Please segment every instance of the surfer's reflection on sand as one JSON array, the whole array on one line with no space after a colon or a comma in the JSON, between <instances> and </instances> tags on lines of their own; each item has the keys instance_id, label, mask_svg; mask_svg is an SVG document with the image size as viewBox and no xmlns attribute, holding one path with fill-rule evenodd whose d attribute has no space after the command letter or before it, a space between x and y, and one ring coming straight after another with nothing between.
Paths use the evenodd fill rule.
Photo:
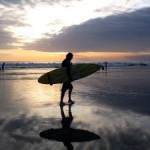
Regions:
<instances>
[{"instance_id":1,"label":"surfer's reflection on sand","mask_svg":"<svg viewBox=\"0 0 150 150\"><path fill-rule=\"evenodd\" d=\"M73 120L73 118L71 110L72 105L68 105L68 110L69 108L68 115L68 116L65 115L63 107L65 106L60 106L60 108L62 120L61 119L62 128L53 129L53 128L40 132L40 136L43 138L50 140L53 140L58 141L63 143L67 150L73 150L73 147L72 142L83 142L95 140L100 139L100 136L96 134L86 130L78 129L71 128L71 124Z\"/></svg>"},{"instance_id":2,"label":"surfer's reflection on sand","mask_svg":"<svg viewBox=\"0 0 150 150\"><path fill-rule=\"evenodd\" d=\"M71 111L71 106L73 105L68 105L69 108L68 113L68 117L66 117L63 109L63 106L60 106L62 121L61 119L62 128L65 132L66 135L63 136L65 137L63 142L64 146L67 146L65 147L69 150L73 150L73 147L71 143L71 136L70 138L71 134L70 130L71 132L70 128L71 130L70 126L73 120L72 112Z\"/></svg>"}]
</instances>

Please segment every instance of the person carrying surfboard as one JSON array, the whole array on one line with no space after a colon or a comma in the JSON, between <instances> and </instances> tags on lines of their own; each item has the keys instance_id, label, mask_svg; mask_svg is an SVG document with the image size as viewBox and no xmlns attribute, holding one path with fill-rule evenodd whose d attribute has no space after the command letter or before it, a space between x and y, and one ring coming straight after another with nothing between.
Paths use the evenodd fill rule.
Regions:
<instances>
[{"instance_id":1,"label":"person carrying surfboard","mask_svg":"<svg viewBox=\"0 0 150 150\"><path fill-rule=\"evenodd\" d=\"M61 98L60 103L61 107L62 105L66 105L65 104L63 101L64 96L66 91L68 90L68 99L69 97L68 102L70 104L74 104L74 101L71 100L71 95L73 87L71 83L72 81L71 68L72 64L71 61L73 58L73 54L72 53L68 53L66 56L66 57L62 62L62 67L65 67L66 69L66 73L69 79L69 81L68 82L64 82L62 86L61 93Z\"/></svg>"}]
</instances>

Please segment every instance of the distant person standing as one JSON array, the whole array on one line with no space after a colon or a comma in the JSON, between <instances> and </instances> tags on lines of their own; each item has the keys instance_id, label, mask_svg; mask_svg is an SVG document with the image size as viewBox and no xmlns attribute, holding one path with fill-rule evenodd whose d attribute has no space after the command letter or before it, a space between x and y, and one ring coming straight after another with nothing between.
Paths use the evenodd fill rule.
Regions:
<instances>
[{"instance_id":1,"label":"distant person standing","mask_svg":"<svg viewBox=\"0 0 150 150\"><path fill-rule=\"evenodd\" d=\"M73 87L71 83L72 81L71 68L72 64L71 61L73 58L73 54L72 53L68 53L66 56L66 57L62 62L62 67L65 67L66 69L66 73L69 79L69 81L68 82L64 82L62 86L61 95L60 106L66 105L65 104L63 101L64 96L66 91L68 90L68 99L69 97L68 102L70 104L74 104L74 101L71 100L71 95Z\"/></svg>"},{"instance_id":2,"label":"distant person standing","mask_svg":"<svg viewBox=\"0 0 150 150\"><path fill-rule=\"evenodd\" d=\"M2 65L1 70L3 71L4 70L5 62L3 62Z\"/></svg>"},{"instance_id":3,"label":"distant person standing","mask_svg":"<svg viewBox=\"0 0 150 150\"><path fill-rule=\"evenodd\" d=\"M105 65L105 71L107 71L108 64L106 60L104 67Z\"/></svg>"}]
</instances>

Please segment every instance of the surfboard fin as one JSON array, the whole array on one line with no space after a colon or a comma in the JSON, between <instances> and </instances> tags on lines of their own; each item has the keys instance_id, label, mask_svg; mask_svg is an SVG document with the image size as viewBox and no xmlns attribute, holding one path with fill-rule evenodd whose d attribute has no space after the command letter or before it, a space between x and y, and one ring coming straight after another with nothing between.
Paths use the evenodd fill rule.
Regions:
<instances>
[{"instance_id":1,"label":"surfboard fin","mask_svg":"<svg viewBox=\"0 0 150 150\"><path fill-rule=\"evenodd\" d=\"M48 80L50 85L54 85L53 84L48 73L47 74Z\"/></svg>"},{"instance_id":2,"label":"surfboard fin","mask_svg":"<svg viewBox=\"0 0 150 150\"><path fill-rule=\"evenodd\" d=\"M99 65L99 71L100 69L104 70L104 66L103 65Z\"/></svg>"}]
</instances>

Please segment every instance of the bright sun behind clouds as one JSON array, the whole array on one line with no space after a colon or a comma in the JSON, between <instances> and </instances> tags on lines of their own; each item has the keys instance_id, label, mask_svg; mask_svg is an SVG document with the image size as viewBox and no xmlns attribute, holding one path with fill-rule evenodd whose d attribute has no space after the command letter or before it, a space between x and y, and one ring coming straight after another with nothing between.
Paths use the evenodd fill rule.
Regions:
<instances>
[{"instance_id":1,"label":"bright sun behind clouds","mask_svg":"<svg viewBox=\"0 0 150 150\"><path fill-rule=\"evenodd\" d=\"M90 7L91 5L84 7L85 6L84 3L82 3L78 5L75 3L71 6L65 7L61 5L47 6L49 5L39 5L33 8L29 7L25 7L25 11L26 13L24 22L29 25L25 27L16 28L12 31L18 36L23 37L26 42L31 42L36 39L41 38L42 38L44 33L55 34L59 33L60 30L65 26L69 26L74 24L78 24L87 20L93 17L97 17L99 16L98 14L94 14L93 9L97 6Z\"/></svg>"},{"instance_id":2,"label":"bright sun behind clouds","mask_svg":"<svg viewBox=\"0 0 150 150\"><path fill-rule=\"evenodd\" d=\"M51 34L58 34L61 30L64 27L79 24L92 18L100 17L104 17L113 13L113 11L111 7L110 8L111 5L116 6L114 5L118 6L118 2L113 0L100 0L102 1L97 0L93 2L94 1L88 0L85 0L81 1L74 1L69 3L69 5L62 3L64 4L58 4L50 5L42 3L38 4L33 7L25 6L24 8L25 14L25 18L24 23L28 25L20 27L13 28L13 30L14 34L22 40L22 42L32 42L35 40L45 37L47 35L44 33ZM121 5L127 1L124 0L120 0L119 3ZM95 10L100 10L107 9L107 11L97 11Z\"/></svg>"}]
</instances>

